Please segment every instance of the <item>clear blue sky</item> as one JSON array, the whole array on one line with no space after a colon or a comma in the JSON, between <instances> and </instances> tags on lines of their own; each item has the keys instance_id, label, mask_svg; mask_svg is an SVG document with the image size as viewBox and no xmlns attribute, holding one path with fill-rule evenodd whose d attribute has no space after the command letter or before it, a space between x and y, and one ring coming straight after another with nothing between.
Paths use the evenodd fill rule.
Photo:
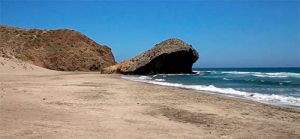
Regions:
<instances>
[{"instance_id":1,"label":"clear blue sky","mask_svg":"<svg viewBox=\"0 0 300 139\"><path fill-rule=\"evenodd\" d=\"M116 1L112 2L104 1L52 1L44 2L26 0L22 1L6 1L0 0L0 24L24 28L57 29L65 28L77 30L101 44L105 44L112 48L115 57L118 62L128 59L152 47L156 44L166 39L175 37L183 40L191 44L197 49L200 54L200 58L193 67L273 67L300 66L300 1L276 1L268 0L251 2L241 1L191 1L187 2L157 1L140 2L136 1Z\"/></svg>"}]
</instances>

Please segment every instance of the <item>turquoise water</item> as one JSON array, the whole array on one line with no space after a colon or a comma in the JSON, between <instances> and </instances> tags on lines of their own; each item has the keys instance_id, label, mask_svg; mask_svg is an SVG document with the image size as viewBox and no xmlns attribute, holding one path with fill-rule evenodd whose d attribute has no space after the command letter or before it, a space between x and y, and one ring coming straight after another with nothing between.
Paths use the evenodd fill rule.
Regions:
<instances>
[{"instance_id":1,"label":"turquoise water","mask_svg":"<svg viewBox=\"0 0 300 139\"><path fill-rule=\"evenodd\" d=\"M147 76L123 76L125 78L133 80L169 86L173 86L177 87L186 88L202 91L207 91L212 93L217 94L248 99L265 103L284 106L300 108L300 68L194 68L193 70L197 74L162 74Z\"/></svg>"}]
</instances>

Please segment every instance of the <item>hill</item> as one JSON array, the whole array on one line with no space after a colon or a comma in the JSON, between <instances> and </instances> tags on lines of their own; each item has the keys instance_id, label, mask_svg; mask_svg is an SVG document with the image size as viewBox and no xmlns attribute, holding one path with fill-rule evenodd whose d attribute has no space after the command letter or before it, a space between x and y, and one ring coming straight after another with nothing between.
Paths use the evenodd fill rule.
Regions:
<instances>
[{"instance_id":1,"label":"hill","mask_svg":"<svg viewBox=\"0 0 300 139\"><path fill-rule=\"evenodd\" d=\"M104 45L100 45L86 36L76 31L72 30L64 29L54 30L24 29L5 26L0 25L0 56L8 58L16 58L35 65L46 68L54 70L67 71L100 71L104 68L116 64L115 60L110 48Z\"/></svg>"}]
</instances>

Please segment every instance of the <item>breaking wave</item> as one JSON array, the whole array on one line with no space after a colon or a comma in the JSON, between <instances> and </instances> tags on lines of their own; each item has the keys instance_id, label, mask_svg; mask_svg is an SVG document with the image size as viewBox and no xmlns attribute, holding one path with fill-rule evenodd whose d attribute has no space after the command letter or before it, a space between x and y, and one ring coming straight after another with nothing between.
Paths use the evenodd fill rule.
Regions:
<instances>
[{"instance_id":1,"label":"breaking wave","mask_svg":"<svg viewBox=\"0 0 300 139\"><path fill-rule=\"evenodd\" d=\"M166 83L164 79L153 79L152 77L148 76L122 76L122 78L130 80L148 83L166 86L170 86L182 88L191 89L201 91L205 91L209 93L217 94L227 96L240 98L257 101L263 103L282 106L292 107L296 108L300 108L300 98L291 96L280 95L272 94L263 94L255 92L249 92L241 91L231 88L220 88L213 85L186 85L178 83L173 83L167 82ZM236 74L249 74L249 72L233 72ZM253 74L253 72L250 73Z\"/></svg>"},{"instance_id":2,"label":"breaking wave","mask_svg":"<svg viewBox=\"0 0 300 139\"><path fill-rule=\"evenodd\" d=\"M227 74L231 74L246 75L250 75L258 77L262 77L277 78L288 78L286 77L300 78L300 73L286 72L275 72L271 73L257 72L248 72L232 71L227 71L225 72L226 71L220 73Z\"/></svg>"}]
</instances>

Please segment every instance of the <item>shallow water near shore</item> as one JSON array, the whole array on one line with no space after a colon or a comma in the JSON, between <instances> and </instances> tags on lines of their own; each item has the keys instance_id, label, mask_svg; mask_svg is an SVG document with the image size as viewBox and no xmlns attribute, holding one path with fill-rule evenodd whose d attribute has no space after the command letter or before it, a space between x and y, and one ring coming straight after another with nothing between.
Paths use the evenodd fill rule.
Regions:
<instances>
[{"instance_id":1,"label":"shallow water near shore","mask_svg":"<svg viewBox=\"0 0 300 139\"><path fill-rule=\"evenodd\" d=\"M144 76L137 76L129 75L123 76L123 78L131 80L150 83L155 84L185 88L208 92L216 94L252 100L260 102L269 104L296 108L300 108L300 68L201 68L194 68L193 70L197 74L163 74Z\"/></svg>"}]
</instances>

